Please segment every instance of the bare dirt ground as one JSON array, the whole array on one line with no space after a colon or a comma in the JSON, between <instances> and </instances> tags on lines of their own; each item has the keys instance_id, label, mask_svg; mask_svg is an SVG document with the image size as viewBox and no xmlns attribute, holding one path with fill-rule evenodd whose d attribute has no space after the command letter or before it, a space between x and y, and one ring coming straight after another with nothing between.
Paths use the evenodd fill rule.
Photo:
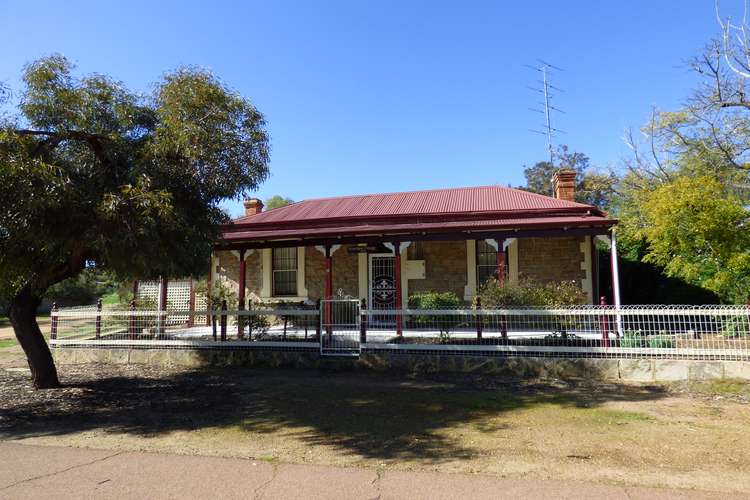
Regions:
<instances>
[{"instance_id":1,"label":"bare dirt ground","mask_svg":"<svg viewBox=\"0 0 750 500\"><path fill-rule=\"evenodd\" d=\"M8 318L4 316L0 316L0 341L7 340L15 340L15 334ZM38 316L37 321L40 328L45 335L49 333L50 325L51 320L49 316ZM0 343L0 347L5 347L4 343Z\"/></svg>"},{"instance_id":2,"label":"bare dirt ground","mask_svg":"<svg viewBox=\"0 0 750 500\"><path fill-rule=\"evenodd\" d=\"M27 371L9 362L3 364L0 349L0 439L30 444L250 458L272 462L364 467L392 471L409 470L489 474L507 478L567 480L732 492L750 492L750 386L742 383L716 383L690 386L649 386L548 382L515 382L475 376L414 377L357 372L230 369L186 371L141 366L85 365L59 367L64 389L35 392L29 388Z\"/></svg>"}]
</instances>

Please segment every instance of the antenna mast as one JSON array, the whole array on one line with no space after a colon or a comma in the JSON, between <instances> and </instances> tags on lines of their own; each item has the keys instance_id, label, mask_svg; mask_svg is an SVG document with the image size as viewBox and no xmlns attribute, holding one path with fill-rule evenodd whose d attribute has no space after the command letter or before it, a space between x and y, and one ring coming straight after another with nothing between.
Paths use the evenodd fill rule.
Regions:
<instances>
[{"instance_id":1,"label":"antenna mast","mask_svg":"<svg viewBox=\"0 0 750 500\"><path fill-rule=\"evenodd\" d=\"M562 92L562 90L554 86L550 82L550 70L562 71L562 69L546 62L539 60L539 66L526 66L541 73L542 75L541 88L527 87L534 91L541 93L544 101L537 103L543 107L542 109L529 108L530 110L544 115L545 122L541 130L529 129L532 132L547 136L547 147L551 165L554 165L554 156L553 139L557 133L565 133L565 132L552 126L552 119L551 112L556 111L564 114L564 111L554 107L551 103L553 95L552 91Z\"/></svg>"}]
</instances>

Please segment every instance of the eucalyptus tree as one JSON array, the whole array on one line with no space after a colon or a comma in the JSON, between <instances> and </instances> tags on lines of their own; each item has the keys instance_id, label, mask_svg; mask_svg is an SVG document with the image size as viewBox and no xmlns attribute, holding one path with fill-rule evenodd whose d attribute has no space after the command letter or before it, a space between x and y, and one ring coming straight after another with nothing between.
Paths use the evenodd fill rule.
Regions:
<instances>
[{"instance_id":1,"label":"eucalyptus tree","mask_svg":"<svg viewBox=\"0 0 750 500\"><path fill-rule=\"evenodd\" d=\"M121 277L195 274L204 268L217 234L217 226L229 218L217 205L224 199L238 199L256 188L268 176L269 140L263 115L248 101L208 72L188 66L165 74L149 95L140 95L107 76L96 74L76 76L73 65L63 56L53 55L28 64L23 71L23 89L15 114L5 115L0 128L0 294L8 298L10 319L19 342L27 356L35 388L48 388L60 385L52 357L34 316L42 296L50 286L76 275L91 265L114 272Z\"/></svg>"}]
</instances>

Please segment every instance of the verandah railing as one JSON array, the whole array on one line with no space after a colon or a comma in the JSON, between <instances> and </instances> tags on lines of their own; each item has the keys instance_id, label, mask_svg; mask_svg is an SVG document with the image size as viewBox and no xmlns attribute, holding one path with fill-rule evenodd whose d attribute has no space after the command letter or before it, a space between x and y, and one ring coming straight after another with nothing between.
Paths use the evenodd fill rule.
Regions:
<instances>
[{"instance_id":1,"label":"verandah railing","mask_svg":"<svg viewBox=\"0 0 750 500\"><path fill-rule=\"evenodd\" d=\"M558 308L458 309L396 309L360 310L357 340L366 348L388 348L421 350L470 351L485 350L516 355L558 355L583 356L733 359L750 359L750 309L744 306L585 306ZM210 346L214 343L227 342L223 347L299 342L318 343L322 335L351 335L352 329L346 325L338 327L321 326L321 308L295 306L246 310L184 311L157 311L77 309L53 311L52 344L59 346L78 344L117 345L121 344L173 346L196 345ZM209 317L208 323L189 320L191 315Z\"/></svg>"}]
</instances>

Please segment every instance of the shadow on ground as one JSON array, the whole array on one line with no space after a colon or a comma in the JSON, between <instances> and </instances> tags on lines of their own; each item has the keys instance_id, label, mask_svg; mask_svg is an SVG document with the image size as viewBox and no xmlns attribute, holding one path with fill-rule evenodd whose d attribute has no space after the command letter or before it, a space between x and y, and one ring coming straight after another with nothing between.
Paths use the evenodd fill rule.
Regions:
<instances>
[{"instance_id":1,"label":"shadow on ground","mask_svg":"<svg viewBox=\"0 0 750 500\"><path fill-rule=\"evenodd\" d=\"M458 423L475 422L480 431L486 419L519 409L548 404L564 406L595 407L609 401L640 401L664 397L662 388L596 384L502 382L492 378L451 375L412 378L367 372L332 372L313 370L272 370L236 368L167 372L147 367L138 368L107 365L76 365L63 367L62 375L67 384L62 390L30 391L26 374L0 371L0 438L10 439L43 436L58 436L90 430L148 436L213 427L232 427L251 432L289 432L306 444L332 446L338 450L380 460L407 459L436 462L473 457L475 452L456 443L445 430Z\"/></svg>"}]
</instances>

